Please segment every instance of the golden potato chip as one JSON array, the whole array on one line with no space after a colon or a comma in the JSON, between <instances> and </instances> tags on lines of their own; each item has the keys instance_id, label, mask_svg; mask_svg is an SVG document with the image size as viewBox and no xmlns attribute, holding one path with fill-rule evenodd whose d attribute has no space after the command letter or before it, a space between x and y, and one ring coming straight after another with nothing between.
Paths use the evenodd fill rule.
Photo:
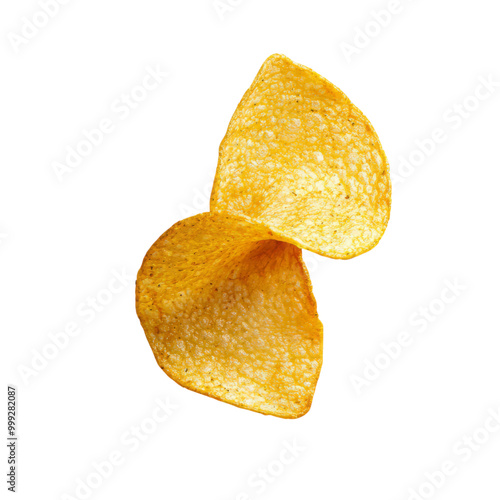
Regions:
<instances>
[{"instance_id":1,"label":"golden potato chip","mask_svg":"<svg viewBox=\"0 0 500 500\"><path fill-rule=\"evenodd\" d=\"M137 311L158 364L176 382L192 390L241 407L286 418L296 418L308 412L322 363L322 326L319 320L308 274L301 257L301 250L291 244L274 239L274 235L264 226L247 222L241 218L211 213L205 213L181 221L165 232L147 253L137 279Z\"/></svg>"},{"instance_id":2,"label":"golden potato chip","mask_svg":"<svg viewBox=\"0 0 500 500\"><path fill-rule=\"evenodd\" d=\"M391 190L387 159L372 125L338 88L310 69L295 63L283 55L273 55L267 59L235 111L220 147L218 167L211 198L211 211L230 213L263 223L275 232L292 240L300 247L333 258L347 259L368 251L377 244L384 232L389 219Z\"/></svg>"},{"instance_id":3,"label":"golden potato chip","mask_svg":"<svg viewBox=\"0 0 500 500\"><path fill-rule=\"evenodd\" d=\"M211 198L211 211L184 220L176 224L160 237L147 253L137 279L136 300L137 312L158 364L174 380L184 387L242 408L285 418L297 418L309 411L322 364L322 331L308 274L301 256L301 247L334 258L348 259L367 251L380 240L389 219L391 190L387 160L371 124L340 90L308 68L294 63L284 56L274 55L266 61L236 110L220 147L219 160Z\"/></svg>"}]
</instances>

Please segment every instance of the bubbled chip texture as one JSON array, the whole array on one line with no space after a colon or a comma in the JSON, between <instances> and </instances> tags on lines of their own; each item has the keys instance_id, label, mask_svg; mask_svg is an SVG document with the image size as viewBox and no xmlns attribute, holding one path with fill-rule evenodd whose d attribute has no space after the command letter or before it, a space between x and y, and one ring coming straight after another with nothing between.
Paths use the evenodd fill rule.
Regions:
<instances>
[{"instance_id":1,"label":"bubbled chip texture","mask_svg":"<svg viewBox=\"0 0 500 500\"><path fill-rule=\"evenodd\" d=\"M218 168L211 199L211 210L239 215L264 223L276 232L293 240L301 247L329 257L347 259L368 251L381 239L389 219L391 190L387 160L373 127L365 117L338 88L311 70L281 55L274 55L267 59L237 108L220 147Z\"/></svg>"},{"instance_id":2,"label":"bubbled chip texture","mask_svg":"<svg viewBox=\"0 0 500 500\"><path fill-rule=\"evenodd\" d=\"M158 363L169 376L185 387L241 407L283 417L299 417L309 409L321 366L322 354L322 325L318 318L309 278L298 248L291 244L275 240L266 228L238 218L206 213L180 221L166 232L150 249L139 272L137 288L137 308L141 321Z\"/></svg>"},{"instance_id":3,"label":"bubbled chip texture","mask_svg":"<svg viewBox=\"0 0 500 500\"><path fill-rule=\"evenodd\" d=\"M309 411L322 364L322 325L319 319L309 277L301 256L301 247L334 258L347 259L367 251L379 241L388 222L391 190L386 158L371 124L340 90L312 71L279 54L268 58L236 110L220 147L219 162L212 192L211 211L178 222L156 241L146 255L137 277L136 300L137 312L157 362L167 375L184 387L239 407L284 418L297 418Z\"/></svg>"}]
</instances>

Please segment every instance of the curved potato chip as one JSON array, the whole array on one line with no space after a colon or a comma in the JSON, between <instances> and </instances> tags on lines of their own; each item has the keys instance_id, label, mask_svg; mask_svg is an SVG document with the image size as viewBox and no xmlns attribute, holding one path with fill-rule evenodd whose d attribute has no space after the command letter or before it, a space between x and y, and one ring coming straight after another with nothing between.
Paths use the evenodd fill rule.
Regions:
<instances>
[{"instance_id":1,"label":"curved potato chip","mask_svg":"<svg viewBox=\"0 0 500 500\"><path fill-rule=\"evenodd\" d=\"M205 213L180 221L162 235L146 255L137 279L137 312L158 363L168 375L182 386L231 404L267 414L288 418L296 418L307 412L311 404L322 361L322 326L319 320L308 274L301 257L301 250L291 244L276 240L273 234L264 226L247 222L241 218L211 213Z\"/></svg>"},{"instance_id":2,"label":"curved potato chip","mask_svg":"<svg viewBox=\"0 0 500 500\"><path fill-rule=\"evenodd\" d=\"M291 239L300 247L333 258L348 259L372 249L383 235L389 219L391 190L387 159L372 125L341 90L307 67L295 63L283 55L275 54L267 59L235 111L219 150L219 161L211 198L211 211L229 213L266 224L276 233Z\"/></svg>"},{"instance_id":3,"label":"curved potato chip","mask_svg":"<svg viewBox=\"0 0 500 500\"><path fill-rule=\"evenodd\" d=\"M308 68L294 63L284 56L274 55L267 59L236 110L220 147L218 165L211 198L211 211L181 221L164 233L148 251L138 275L136 293L137 312L158 364L174 380L184 387L242 408L285 418L297 418L309 411L322 364L322 331L308 273L301 256L301 247L334 258L348 259L367 251L379 241L388 223L391 191L387 160L371 124L340 90Z\"/></svg>"}]
</instances>

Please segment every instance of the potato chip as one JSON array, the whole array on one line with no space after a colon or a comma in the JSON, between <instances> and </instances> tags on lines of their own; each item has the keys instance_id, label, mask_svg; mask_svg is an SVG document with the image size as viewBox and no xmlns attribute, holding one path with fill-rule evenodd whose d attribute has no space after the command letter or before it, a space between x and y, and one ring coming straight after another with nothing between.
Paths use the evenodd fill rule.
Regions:
<instances>
[{"instance_id":1,"label":"potato chip","mask_svg":"<svg viewBox=\"0 0 500 500\"><path fill-rule=\"evenodd\" d=\"M276 233L291 239L300 247L332 258L347 259L368 251L377 244L384 232L389 219L391 190L387 159L372 125L338 88L311 70L281 55L273 55L267 59L235 111L220 147L218 167L211 198L211 211L229 213L264 223Z\"/></svg>"},{"instance_id":2,"label":"potato chip","mask_svg":"<svg viewBox=\"0 0 500 500\"><path fill-rule=\"evenodd\" d=\"M184 387L239 407L284 418L297 418L309 411L322 364L322 325L319 319L308 273L301 256L301 247L332 258L348 259L372 249L381 237L389 220L391 190L387 160L371 124L340 90L311 70L279 55L268 58L236 110L220 147L219 160L211 198L211 211L180 221L163 234L148 251L138 275L136 294L137 312L158 364L174 380Z\"/></svg>"},{"instance_id":3,"label":"potato chip","mask_svg":"<svg viewBox=\"0 0 500 500\"><path fill-rule=\"evenodd\" d=\"M184 387L241 407L286 418L297 418L309 410L322 363L322 326L319 320L308 274L301 257L301 250L291 244L274 239L274 235L264 226L250 223L240 218L210 213L205 213L181 221L168 230L151 248L145 258L137 279L137 311L158 363L169 376Z\"/></svg>"}]
</instances>

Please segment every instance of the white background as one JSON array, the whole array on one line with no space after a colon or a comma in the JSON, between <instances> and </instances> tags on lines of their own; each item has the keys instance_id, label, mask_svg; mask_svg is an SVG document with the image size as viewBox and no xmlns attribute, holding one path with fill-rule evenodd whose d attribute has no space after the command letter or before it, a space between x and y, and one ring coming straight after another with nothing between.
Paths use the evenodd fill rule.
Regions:
<instances>
[{"instance_id":1,"label":"white background","mask_svg":"<svg viewBox=\"0 0 500 500\"><path fill-rule=\"evenodd\" d=\"M385 27L373 23L374 14L394 5L388 1L244 0L219 16L211 0L71 0L20 46L23 26L41 10L35 0L2 1L1 24L0 277L3 389L9 382L19 387L18 499L79 498L75 486L93 473L93 462L101 462L117 451L124 459L88 498L223 500L247 499L338 499L404 500L421 487L422 498L491 500L500 498L500 432L496 432L488 413L500 410L500 377L498 229L500 86L479 102L473 97L481 78L500 82L498 21L500 8L493 0L458 1L403 0ZM324 324L324 364L310 413L297 420L284 420L239 409L180 388L158 368L135 313L133 279L149 246L178 219L208 209L207 189L213 180L219 145L234 109L266 57L277 51L312 68L343 89L375 126L390 162L394 186L391 222L380 244L367 254L347 262L308 256L320 317ZM65 161L67 146L75 147L104 117L112 120L115 129L76 167L58 180L53 163ZM148 66L171 72L124 120L114 102L142 82ZM51 343L50 336L74 321L82 332L26 381L19 372ZM414 341L357 393L352 376L363 377L367 361L385 363L381 346L405 331ZM178 408L133 451L120 437L150 419L160 398L168 397ZM77 312L89 297L109 297L106 288L114 270L129 274L128 285L90 321ZM415 141L429 139L437 127L444 131L445 140L413 168L400 166L417 148ZM425 486L426 474L438 470L448 460L456 467L440 488ZM302 449L290 464L279 465L285 440ZM466 434L485 442L469 455L461 441ZM255 475L271 467L271 482L255 483ZM464 101L471 110L467 118L453 118ZM420 306L434 309L433 321L421 319ZM455 294L447 289L446 279L466 288ZM354 45L359 44L349 61L343 43ZM362 49L362 30L371 32ZM490 433L480 430L488 421ZM6 447L0 458L6 464Z\"/></svg>"}]
</instances>

